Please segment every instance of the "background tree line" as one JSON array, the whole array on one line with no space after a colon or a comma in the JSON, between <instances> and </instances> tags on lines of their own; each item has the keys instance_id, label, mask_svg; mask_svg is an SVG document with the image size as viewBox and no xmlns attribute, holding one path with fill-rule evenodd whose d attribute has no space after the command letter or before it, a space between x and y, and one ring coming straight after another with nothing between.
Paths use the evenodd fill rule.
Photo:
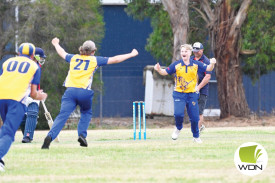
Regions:
<instances>
[{"instance_id":1,"label":"background tree line","mask_svg":"<svg viewBox=\"0 0 275 183\"><path fill-rule=\"evenodd\" d=\"M143 0L131 0L126 10L128 14L139 20L150 17L152 22L153 32L148 39L146 49L151 52L153 56L167 65L180 58L179 48L181 44L187 43L202 42L205 46L213 51L217 62L215 70L218 84L218 96L221 112L221 118L227 117L231 115L238 116L246 116L250 113L244 91L242 77L243 72L249 76L255 81L262 75L270 71L275 69L274 59L275 47L275 36L274 21L275 15L274 11L275 5L275 1L271 0L171 0L153 1ZM209 38L208 42L205 38Z\"/></svg>"},{"instance_id":2,"label":"background tree line","mask_svg":"<svg viewBox=\"0 0 275 183\"><path fill-rule=\"evenodd\" d=\"M249 109L245 97L242 81L242 73L249 75L253 80L257 80L261 75L275 69L274 56L275 51L274 16L275 1L271 0L166 0L153 2L148 0L131 0L125 10L128 15L140 20L150 18L153 31L147 41L146 49L158 60L167 65L180 58L179 45L186 43L203 42L207 53L211 49L218 61L216 72L218 83L219 100L221 109L221 117L226 117L230 115L239 116L245 116L249 114ZM41 87L50 95L46 101L54 118L59 113L61 97L65 87L61 87L68 70L69 65L63 62L57 55L51 43L51 39L56 36L60 38L62 46L70 53L77 53L80 45L87 39L94 40L99 48L104 32L103 14L99 0L85 0L81 1L69 0L38 0L34 1L28 0L1 0L0 5L0 58L7 54L15 54L14 49L7 49L8 44L14 45L16 33L20 42L31 42L45 50L47 57L46 62L42 70ZM93 84L94 89L99 90L100 83L97 74ZM15 7L19 6L19 22L15 21ZM39 124L38 128L45 128L47 123ZM40 110L40 118L45 111Z\"/></svg>"}]
</instances>

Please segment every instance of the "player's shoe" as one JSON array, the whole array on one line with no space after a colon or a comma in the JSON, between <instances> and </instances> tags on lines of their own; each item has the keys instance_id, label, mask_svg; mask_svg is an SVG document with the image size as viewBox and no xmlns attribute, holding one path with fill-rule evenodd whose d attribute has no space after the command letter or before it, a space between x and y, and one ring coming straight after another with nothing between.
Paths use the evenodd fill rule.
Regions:
<instances>
[{"instance_id":1,"label":"player's shoe","mask_svg":"<svg viewBox=\"0 0 275 183\"><path fill-rule=\"evenodd\" d=\"M0 172L4 172L5 170L5 164L3 160L1 158L0 161Z\"/></svg>"},{"instance_id":2,"label":"player's shoe","mask_svg":"<svg viewBox=\"0 0 275 183\"><path fill-rule=\"evenodd\" d=\"M53 139L49 136L46 136L45 140L44 138L44 142L41 148L42 149L49 149L50 144L52 140Z\"/></svg>"},{"instance_id":3,"label":"player's shoe","mask_svg":"<svg viewBox=\"0 0 275 183\"><path fill-rule=\"evenodd\" d=\"M85 138L81 135L80 135L78 139L78 141L80 144L80 146L87 147L88 145L88 144Z\"/></svg>"},{"instance_id":4,"label":"player's shoe","mask_svg":"<svg viewBox=\"0 0 275 183\"><path fill-rule=\"evenodd\" d=\"M202 124L199 130L199 133L202 133L205 129L205 125Z\"/></svg>"},{"instance_id":5,"label":"player's shoe","mask_svg":"<svg viewBox=\"0 0 275 183\"><path fill-rule=\"evenodd\" d=\"M203 143L201 139L198 137L199 138L195 138L192 140L196 143Z\"/></svg>"},{"instance_id":6,"label":"player's shoe","mask_svg":"<svg viewBox=\"0 0 275 183\"><path fill-rule=\"evenodd\" d=\"M27 136L23 138L22 143L31 143L32 139L31 141L30 137Z\"/></svg>"},{"instance_id":7,"label":"player's shoe","mask_svg":"<svg viewBox=\"0 0 275 183\"><path fill-rule=\"evenodd\" d=\"M179 131L176 127L174 131L175 132L173 132L171 137L172 137L173 140L177 140L178 137L180 133L180 129Z\"/></svg>"}]
</instances>

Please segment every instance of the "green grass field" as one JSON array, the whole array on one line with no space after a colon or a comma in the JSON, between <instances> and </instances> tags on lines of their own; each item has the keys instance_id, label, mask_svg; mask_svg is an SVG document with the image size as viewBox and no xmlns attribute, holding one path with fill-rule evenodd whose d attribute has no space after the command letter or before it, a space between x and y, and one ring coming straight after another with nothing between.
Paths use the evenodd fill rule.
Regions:
<instances>
[{"instance_id":1,"label":"green grass field","mask_svg":"<svg viewBox=\"0 0 275 183\"><path fill-rule=\"evenodd\" d=\"M60 137L61 143L52 142L49 150L41 150L42 142L48 131L35 131L35 140L30 144L21 144L22 134L19 130L16 135L16 139L7 155L5 156L6 170L4 173L0 173L0 182L75 182L166 182L245 182L249 183L256 182L275 182L275 127L241 127L237 128L208 128L201 137L204 143L200 144L193 143L190 128L184 128L178 140L174 141L171 140L171 133L173 129L148 129L146 141L132 140L132 130L127 129L121 130L89 130L87 139L89 144L88 148L80 147L77 141L77 130L61 131ZM238 147L245 142L256 142L262 145L266 149L269 158L267 167L261 174L251 177L243 175L237 170L234 164L234 154Z\"/></svg>"}]
</instances>

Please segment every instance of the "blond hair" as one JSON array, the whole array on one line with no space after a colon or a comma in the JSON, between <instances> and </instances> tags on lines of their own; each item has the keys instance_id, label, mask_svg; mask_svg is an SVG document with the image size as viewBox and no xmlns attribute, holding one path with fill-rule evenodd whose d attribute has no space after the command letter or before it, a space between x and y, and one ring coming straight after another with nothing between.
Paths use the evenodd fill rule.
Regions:
<instances>
[{"instance_id":1,"label":"blond hair","mask_svg":"<svg viewBox=\"0 0 275 183\"><path fill-rule=\"evenodd\" d=\"M88 40L84 42L82 46L79 47L79 51L81 55L91 55L94 51L98 50L97 49L94 42L90 40Z\"/></svg>"},{"instance_id":2,"label":"blond hair","mask_svg":"<svg viewBox=\"0 0 275 183\"><path fill-rule=\"evenodd\" d=\"M180 49L185 48L187 50L193 51L191 50L193 49L192 46L189 44L184 44L180 46Z\"/></svg>"}]
</instances>

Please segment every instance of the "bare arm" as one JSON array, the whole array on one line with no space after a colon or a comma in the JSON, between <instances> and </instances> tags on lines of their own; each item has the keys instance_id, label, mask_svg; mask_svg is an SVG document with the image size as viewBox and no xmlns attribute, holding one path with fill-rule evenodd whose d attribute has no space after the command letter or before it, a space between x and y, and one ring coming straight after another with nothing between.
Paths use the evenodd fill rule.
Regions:
<instances>
[{"instance_id":1,"label":"bare arm","mask_svg":"<svg viewBox=\"0 0 275 183\"><path fill-rule=\"evenodd\" d=\"M42 91L44 90L38 90L37 92L37 85L33 84L31 84L31 90L30 97L36 100L45 100L47 98L47 94Z\"/></svg>"},{"instance_id":2,"label":"bare arm","mask_svg":"<svg viewBox=\"0 0 275 183\"><path fill-rule=\"evenodd\" d=\"M201 82L198 86L197 89L198 91L202 88L208 83L211 78L211 74L206 74L202 81Z\"/></svg>"},{"instance_id":3,"label":"bare arm","mask_svg":"<svg viewBox=\"0 0 275 183\"><path fill-rule=\"evenodd\" d=\"M60 57L62 57L64 60L67 54L68 54L59 44L59 39L55 37L52 41L52 43Z\"/></svg>"},{"instance_id":4,"label":"bare arm","mask_svg":"<svg viewBox=\"0 0 275 183\"><path fill-rule=\"evenodd\" d=\"M214 68L215 63L216 65L216 59L215 58L211 58L210 61L210 63L207 67L206 71L212 71Z\"/></svg>"},{"instance_id":5,"label":"bare arm","mask_svg":"<svg viewBox=\"0 0 275 183\"><path fill-rule=\"evenodd\" d=\"M162 69L159 64L158 62L154 67L154 68L159 74L164 76L167 75L168 75L168 74L165 69Z\"/></svg>"},{"instance_id":6,"label":"bare arm","mask_svg":"<svg viewBox=\"0 0 275 183\"><path fill-rule=\"evenodd\" d=\"M138 51L135 49L133 49L131 53L119 55L113 57L109 57L107 65L108 64L114 64L122 62L130 58L134 57L138 55Z\"/></svg>"}]
</instances>

